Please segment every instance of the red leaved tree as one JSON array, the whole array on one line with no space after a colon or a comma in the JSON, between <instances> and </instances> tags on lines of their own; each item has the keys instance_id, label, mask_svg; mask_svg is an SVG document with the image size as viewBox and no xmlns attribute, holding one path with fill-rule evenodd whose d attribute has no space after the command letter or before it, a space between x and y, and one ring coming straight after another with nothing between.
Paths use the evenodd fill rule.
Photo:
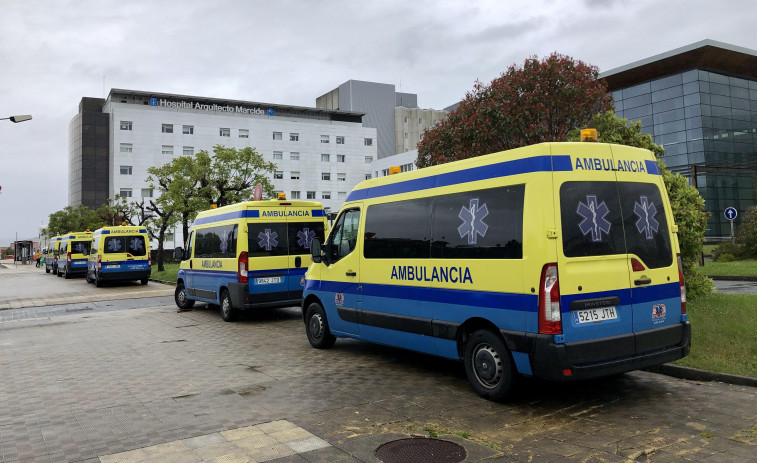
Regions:
<instances>
[{"instance_id":1,"label":"red leaved tree","mask_svg":"<svg viewBox=\"0 0 757 463\"><path fill-rule=\"evenodd\" d=\"M457 109L453 111L439 124L425 133L423 139L418 145L418 167L425 167L543 142L567 140L569 130L586 126L593 115L612 109L612 99L606 90L606 84L598 79L598 71L595 67L556 52L541 60L534 56L527 59L522 67L513 65L503 74L488 85L477 82L472 91L467 93Z\"/></svg>"}]
</instances>

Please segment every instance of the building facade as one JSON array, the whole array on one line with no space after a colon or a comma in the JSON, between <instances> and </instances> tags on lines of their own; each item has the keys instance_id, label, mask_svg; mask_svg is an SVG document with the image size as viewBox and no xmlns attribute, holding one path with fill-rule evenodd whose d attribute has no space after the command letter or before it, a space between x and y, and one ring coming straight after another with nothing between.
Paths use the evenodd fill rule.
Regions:
<instances>
[{"instance_id":1,"label":"building facade","mask_svg":"<svg viewBox=\"0 0 757 463\"><path fill-rule=\"evenodd\" d=\"M435 119L437 121L446 116L447 112L418 109L417 94L396 92L395 85L353 80L349 80L338 87L317 98L316 107L333 110L356 111L365 113L364 122L365 127L374 127L377 131L378 147L377 147L379 159L417 148L419 135L426 128L431 127L430 121ZM423 119L419 124L407 124ZM407 118L407 123L403 122Z\"/></svg>"},{"instance_id":2,"label":"building facade","mask_svg":"<svg viewBox=\"0 0 757 463\"><path fill-rule=\"evenodd\" d=\"M106 100L84 98L70 125L69 156L69 204L97 207L116 195L137 199L158 196L146 181L148 167L164 165L174 157L193 154L201 150L211 152L214 145L238 148L252 147L277 166L272 182L278 192L285 192L288 199L308 199L322 202L327 209L338 210L350 189L371 174L371 163L377 158L376 143L376 129L362 126L362 113L139 91L112 89Z\"/></svg>"},{"instance_id":3,"label":"building facade","mask_svg":"<svg viewBox=\"0 0 757 463\"><path fill-rule=\"evenodd\" d=\"M725 208L735 207L739 214L735 222L736 227L746 209L756 204L755 191L757 184L757 51L710 40L705 40L602 73L599 77L605 79L613 96L617 115L627 119L641 121L643 132L653 136L655 143L662 145L666 152L664 161L670 169L690 178L705 200L706 209L711 213L706 234L707 238L723 238L730 235L730 222L724 215Z\"/></svg>"}]
</instances>

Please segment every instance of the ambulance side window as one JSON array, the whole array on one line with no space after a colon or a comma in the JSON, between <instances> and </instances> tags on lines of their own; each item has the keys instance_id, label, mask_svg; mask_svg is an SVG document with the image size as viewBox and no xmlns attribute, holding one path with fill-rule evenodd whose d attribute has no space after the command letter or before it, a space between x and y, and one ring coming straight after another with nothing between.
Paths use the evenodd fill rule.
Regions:
<instances>
[{"instance_id":1,"label":"ambulance side window","mask_svg":"<svg viewBox=\"0 0 757 463\"><path fill-rule=\"evenodd\" d=\"M332 262L336 262L353 251L356 246L358 226L359 226L360 209L353 209L345 212L338 218L333 231L330 236L331 252L331 258Z\"/></svg>"},{"instance_id":2,"label":"ambulance side window","mask_svg":"<svg viewBox=\"0 0 757 463\"><path fill-rule=\"evenodd\" d=\"M193 246L195 233L193 230L190 234L189 239L188 237L185 253L185 259L183 260L191 259L193 254Z\"/></svg>"}]
</instances>

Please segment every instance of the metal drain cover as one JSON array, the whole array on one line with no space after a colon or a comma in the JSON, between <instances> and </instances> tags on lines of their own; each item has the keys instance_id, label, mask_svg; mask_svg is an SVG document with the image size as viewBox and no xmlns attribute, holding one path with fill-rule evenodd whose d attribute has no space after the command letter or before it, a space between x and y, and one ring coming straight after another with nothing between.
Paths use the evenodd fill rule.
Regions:
<instances>
[{"instance_id":1,"label":"metal drain cover","mask_svg":"<svg viewBox=\"0 0 757 463\"><path fill-rule=\"evenodd\" d=\"M461 462L466 458L467 454L463 447L455 443L443 440L430 438L406 438L385 443L378 447L375 454L378 459L385 463L457 463Z\"/></svg>"}]
</instances>

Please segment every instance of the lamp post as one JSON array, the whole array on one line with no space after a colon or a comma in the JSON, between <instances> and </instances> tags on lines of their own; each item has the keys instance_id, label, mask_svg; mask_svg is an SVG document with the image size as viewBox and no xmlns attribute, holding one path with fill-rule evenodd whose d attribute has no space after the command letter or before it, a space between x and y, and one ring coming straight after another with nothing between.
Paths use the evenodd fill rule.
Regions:
<instances>
[{"instance_id":1,"label":"lamp post","mask_svg":"<svg viewBox=\"0 0 757 463\"><path fill-rule=\"evenodd\" d=\"M12 122L17 123L27 121L32 119L32 115L16 115L14 116L7 117L3 118L0 118L0 120L9 120Z\"/></svg>"}]
</instances>

